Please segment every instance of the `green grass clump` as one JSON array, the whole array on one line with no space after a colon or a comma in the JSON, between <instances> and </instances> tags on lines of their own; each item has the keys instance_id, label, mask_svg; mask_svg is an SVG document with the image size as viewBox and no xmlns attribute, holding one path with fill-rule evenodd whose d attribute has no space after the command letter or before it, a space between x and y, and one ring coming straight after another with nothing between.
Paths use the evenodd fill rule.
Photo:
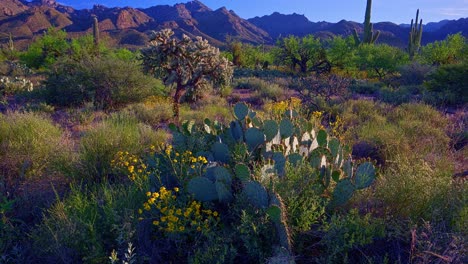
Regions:
<instances>
[{"instance_id":1,"label":"green grass clump","mask_svg":"<svg viewBox=\"0 0 468 264\"><path fill-rule=\"evenodd\" d=\"M147 125L138 122L136 118L127 113L118 114L116 113L87 131L81 140L80 145L80 155L82 176L88 179L100 181L106 179L111 173L111 161L118 151L127 151L131 153L140 154L151 145L155 145L166 141L168 136L164 133L156 132Z\"/></svg>"},{"instance_id":2,"label":"green grass clump","mask_svg":"<svg viewBox=\"0 0 468 264\"><path fill-rule=\"evenodd\" d=\"M446 198L451 189L451 176L453 172L454 164L450 157L450 139L445 132L447 120L444 116L432 107L422 104L403 104L395 108L367 101L350 101L344 106L343 119L346 129L345 136L350 142L357 139L368 142L378 147L384 161L375 194L378 200L384 204L383 208L387 209L389 213L405 218L417 219L433 217L433 212L442 210L448 202Z\"/></svg>"},{"instance_id":3,"label":"green grass clump","mask_svg":"<svg viewBox=\"0 0 468 264\"><path fill-rule=\"evenodd\" d=\"M254 93L252 100L261 101L268 99L272 100L277 101L285 99L285 88L281 86L276 83L267 81L257 78L242 78L237 80L235 87L243 89L249 89L255 92Z\"/></svg>"},{"instance_id":4,"label":"green grass clump","mask_svg":"<svg viewBox=\"0 0 468 264\"><path fill-rule=\"evenodd\" d=\"M217 120L222 122L226 122L232 118L232 114L230 108L227 104L224 99L218 98L222 101L215 104L205 104L197 106L198 107L191 108L187 105L183 105L181 108L180 119L183 120L194 120L200 123L204 121L207 118L211 120Z\"/></svg>"},{"instance_id":5,"label":"green grass clump","mask_svg":"<svg viewBox=\"0 0 468 264\"><path fill-rule=\"evenodd\" d=\"M125 110L130 112L134 114L139 121L152 126L158 126L171 120L173 116L173 104L171 98L159 97L155 96L151 96L142 103L134 104L128 106Z\"/></svg>"},{"instance_id":6,"label":"green grass clump","mask_svg":"<svg viewBox=\"0 0 468 264\"><path fill-rule=\"evenodd\" d=\"M33 113L27 113L11 112L6 114L0 114L0 175L2 175L2 180L11 181L22 181L26 179L38 178L47 173L59 173L64 171L71 163L71 146L67 142L66 137L61 129L57 126L53 124L51 120L43 116Z\"/></svg>"}]
</instances>

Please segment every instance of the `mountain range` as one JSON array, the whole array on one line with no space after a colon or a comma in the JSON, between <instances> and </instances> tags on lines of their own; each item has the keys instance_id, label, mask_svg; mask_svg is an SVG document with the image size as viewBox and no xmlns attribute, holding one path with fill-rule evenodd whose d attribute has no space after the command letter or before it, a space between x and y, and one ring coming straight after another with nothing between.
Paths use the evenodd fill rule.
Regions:
<instances>
[{"instance_id":1,"label":"mountain range","mask_svg":"<svg viewBox=\"0 0 468 264\"><path fill-rule=\"evenodd\" d=\"M53 0L34 0L30 2L23 0L0 0L0 41L5 42L7 37L11 33L17 46L24 47L36 36L40 35L50 27L54 27L65 30L70 36L78 36L92 32L93 15L98 17L100 31L111 43L133 47L144 46L148 39L147 33L152 30L159 30L163 28L170 28L179 36L185 34L191 37L200 36L210 41L213 45L220 46L228 39L233 39L254 44L262 44L273 45L279 37L291 35L302 36L312 34L321 38L329 38L337 35L348 36L356 29L361 34L363 30L363 24L356 22L343 20L336 23L324 22L311 22L304 15L294 14L281 14L277 12L270 15L248 19L241 18L234 11L223 8L212 10L201 2L196 0L184 4L168 5L160 5L147 8L117 7L107 7L100 5L96 5L91 9L78 10L71 7L62 5ZM423 44L443 39L449 34L461 32L463 36L468 37L468 18L462 18L458 20L445 20L435 23L429 23L423 27ZM409 37L409 24L398 25L390 22L374 23L374 30L381 30L381 35L378 42L391 44L400 47L405 47Z\"/></svg>"}]
</instances>

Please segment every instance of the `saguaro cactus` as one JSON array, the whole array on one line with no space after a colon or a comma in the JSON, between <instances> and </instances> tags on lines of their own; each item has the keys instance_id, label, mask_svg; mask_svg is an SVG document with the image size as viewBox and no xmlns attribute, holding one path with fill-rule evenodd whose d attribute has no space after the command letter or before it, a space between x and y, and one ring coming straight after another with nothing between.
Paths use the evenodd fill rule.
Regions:
<instances>
[{"instance_id":1,"label":"saguaro cactus","mask_svg":"<svg viewBox=\"0 0 468 264\"><path fill-rule=\"evenodd\" d=\"M418 52L421 45L422 33L422 18L420 21L418 26L419 8L416 13L416 18L415 20L411 19L410 33L408 45L408 52L411 60L412 59L413 59L415 55Z\"/></svg>"},{"instance_id":2,"label":"saguaro cactus","mask_svg":"<svg viewBox=\"0 0 468 264\"><path fill-rule=\"evenodd\" d=\"M12 52L15 50L14 44L13 37L11 33L9 33L9 36L8 49L11 53Z\"/></svg>"},{"instance_id":3,"label":"saguaro cactus","mask_svg":"<svg viewBox=\"0 0 468 264\"><path fill-rule=\"evenodd\" d=\"M364 25L364 33L363 40L361 41L355 28L354 33L354 37L356 41L357 44L365 43L369 44L373 44L378 38L380 34L380 31L376 31L374 35L373 29L373 25L370 21L371 16L371 12L372 0L367 0Z\"/></svg>"},{"instance_id":4,"label":"saguaro cactus","mask_svg":"<svg viewBox=\"0 0 468 264\"><path fill-rule=\"evenodd\" d=\"M93 15L93 37L95 46L98 47L100 39L99 36L99 29L97 16Z\"/></svg>"}]
</instances>

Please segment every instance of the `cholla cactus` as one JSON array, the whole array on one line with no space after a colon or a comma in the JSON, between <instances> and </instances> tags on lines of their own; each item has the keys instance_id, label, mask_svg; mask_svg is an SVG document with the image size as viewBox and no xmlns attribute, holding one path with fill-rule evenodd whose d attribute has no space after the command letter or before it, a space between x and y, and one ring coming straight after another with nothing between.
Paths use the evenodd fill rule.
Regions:
<instances>
[{"instance_id":1,"label":"cholla cactus","mask_svg":"<svg viewBox=\"0 0 468 264\"><path fill-rule=\"evenodd\" d=\"M0 80L0 95L4 96L22 92L31 92L33 89L33 84L30 80L22 78L15 77L14 79L10 79L9 77L1 77Z\"/></svg>"},{"instance_id":2,"label":"cholla cactus","mask_svg":"<svg viewBox=\"0 0 468 264\"><path fill-rule=\"evenodd\" d=\"M198 37L194 41L184 34L181 40L173 38L174 32L168 28L158 32L153 32L150 38L149 46L141 50L143 64L146 70L163 79L166 85L171 85L175 84L176 90L174 96L174 115L177 122L179 115L179 102L183 91L194 92L202 88L210 82L217 86L228 85L232 77L233 71L232 67L227 59L221 57L219 49L210 45L207 40Z\"/></svg>"}]
</instances>

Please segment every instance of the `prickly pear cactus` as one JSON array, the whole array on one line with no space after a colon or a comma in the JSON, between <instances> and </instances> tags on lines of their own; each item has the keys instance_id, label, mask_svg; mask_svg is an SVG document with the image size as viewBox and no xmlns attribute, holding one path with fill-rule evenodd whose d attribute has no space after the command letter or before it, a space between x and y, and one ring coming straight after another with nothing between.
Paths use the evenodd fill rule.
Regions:
<instances>
[{"instance_id":1,"label":"prickly pear cactus","mask_svg":"<svg viewBox=\"0 0 468 264\"><path fill-rule=\"evenodd\" d=\"M250 170L248 166L244 164L236 164L234 168L235 176L243 182L246 182L250 180Z\"/></svg>"},{"instance_id":2,"label":"prickly pear cactus","mask_svg":"<svg viewBox=\"0 0 468 264\"><path fill-rule=\"evenodd\" d=\"M263 130L267 141L272 141L278 133L279 129L278 123L276 121L272 120L266 120L263 125Z\"/></svg>"},{"instance_id":3,"label":"prickly pear cactus","mask_svg":"<svg viewBox=\"0 0 468 264\"><path fill-rule=\"evenodd\" d=\"M340 181L339 181L334 190L332 200L332 204L335 206L339 206L343 205L349 201L353 195L355 190L355 188L350 179L344 179Z\"/></svg>"},{"instance_id":4,"label":"prickly pear cactus","mask_svg":"<svg viewBox=\"0 0 468 264\"><path fill-rule=\"evenodd\" d=\"M218 199L218 195L215 184L207 178L203 177L195 177L188 182L188 184L187 188L188 192L192 194L196 200L203 201L214 201Z\"/></svg>"},{"instance_id":5,"label":"prickly pear cactus","mask_svg":"<svg viewBox=\"0 0 468 264\"><path fill-rule=\"evenodd\" d=\"M261 145L265 142L265 136L261 130L257 128L253 127L248 129L245 132L245 140L248 146L250 151L252 151Z\"/></svg>"},{"instance_id":6,"label":"prickly pear cactus","mask_svg":"<svg viewBox=\"0 0 468 264\"><path fill-rule=\"evenodd\" d=\"M237 103L234 107L234 115L236 119L241 121L245 119L249 112L249 110L248 106L244 103Z\"/></svg>"},{"instance_id":7,"label":"prickly pear cactus","mask_svg":"<svg viewBox=\"0 0 468 264\"><path fill-rule=\"evenodd\" d=\"M375 169L372 163L368 162L366 162L359 165L356 170L354 179L355 181L355 185L357 189L363 189L369 187L374 181L376 177L375 173Z\"/></svg>"},{"instance_id":8,"label":"prickly pear cactus","mask_svg":"<svg viewBox=\"0 0 468 264\"><path fill-rule=\"evenodd\" d=\"M270 192L270 196L269 207L267 210L267 212L274 221L275 226L277 233L279 237L279 242L280 246L286 249L291 253L292 247L292 239L291 233L288 227L286 211L287 211L285 206L279 194L274 192Z\"/></svg>"},{"instance_id":9,"label":"prickly pear cactus","mask_svg":"<svg viewBox=\"0 0 468 264\"><path fill-rule=\"evenodd\" d=\"M260 183L256 181L250 181L246 183L245 183L243 191L243 193L247 198L252 205L258 208L267 208L269 203L268 202L268 194L264 186Z\"/></svg>"},{"instance_id":10,"label":"prickly pear cactus","mask_svg":"<svg viewBox=\"0 0 468 264\"><path fill-rule=\"evenodd\" d=\"M216 142L212 145L211 150L211 151L213 154L214 161L218 161L224 163L228 163L230 160L230 153L229 148L226 144L218 142Z\"/></svg>"}]
</instances>

